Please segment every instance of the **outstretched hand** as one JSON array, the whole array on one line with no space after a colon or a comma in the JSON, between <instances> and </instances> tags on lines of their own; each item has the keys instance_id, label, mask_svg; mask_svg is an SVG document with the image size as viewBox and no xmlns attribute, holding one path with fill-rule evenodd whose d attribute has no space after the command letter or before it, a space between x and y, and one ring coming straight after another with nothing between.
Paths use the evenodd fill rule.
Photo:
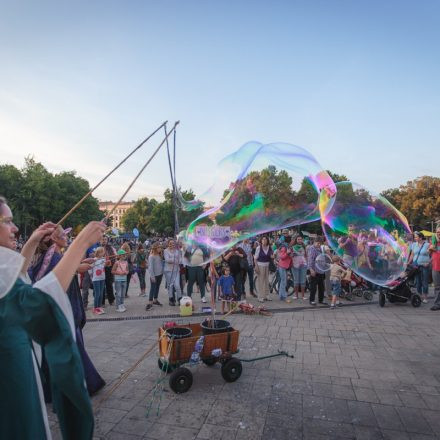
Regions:
<instances>
[{"instance_id":1,"label":"outstretched hand","mask_svg":"<svg viewBox=\"0 0 440 440\"><path fill-rule=\"evenodd\" d=\"M32 243L38 244L47 237L49 237L55 231L56 227L55 223L50 222L46 222L38 227L31 235L28 241Z\"/></svg>"},{"instance_id":2,"label":"outstretched hand","mask_svg":"<svg viewBox=\"0 0 440 440\"><path fill-rule=\"evenodd\" d=\"M92 221L85 226L77 237L77 240L84 241L88 247L93 245L101 240L107 227L106 224L101 221Z\"/></svg>"}]
</instances>

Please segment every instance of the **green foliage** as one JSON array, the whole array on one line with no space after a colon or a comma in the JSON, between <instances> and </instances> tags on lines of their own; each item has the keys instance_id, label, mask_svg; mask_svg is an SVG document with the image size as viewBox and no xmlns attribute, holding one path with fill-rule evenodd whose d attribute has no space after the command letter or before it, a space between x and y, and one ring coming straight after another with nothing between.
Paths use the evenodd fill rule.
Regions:
<instances>
[{"instance_id":1,"label":"green foliage","mask_svg":"<svg viewBox=\"0 0 440 440\"><path fill-rule=\"evenodd\" d=\"M20 170L11 165L0 165L0 194L6 197L14 215L14 220L22 232L26 235L45 221L57 221L80 199L90 190L88 182L84 179L75 175L73 171L52 174L40 163L29 157L25 159L25 166ZM98 200L91 195L66 221L64 226L78 227L91 221L99 219L102 215L99 210Z\"/></svg>"},{"instance_id":2,"label":"green foliage","mask_svg":"<svg viewBox=\"0 0 440 440\"><path fill-rule=\"evenodd\" d=\"M416 229L428 229L432 221L435 222L440 219L440 178L429 176L423 176L412 181L408 181L405 185L401 185L398 189L388 189L381 194L386 198L406 216L410 224Z\"/></svg>"},{"instance_id":3,"label":"green foliage","mask_svg":"<svg viewBox=\"0 0 440 440\"><path fill-rule=\"evenodd\" d=\"M154 199L142 198L137 201L125 214L122 220L125 229L130 231L136 226L142 236L147 236L154 233L170 235L174 234L174 209L173 192L169 189L165 189L163 202L159 202ZM183 211L179 209L178 212L179 224L184 228L201 213L201 209L188 212ZM192 190L180 192L185 200L193 200L195 196Z\"/></svg>"}]
</instances>

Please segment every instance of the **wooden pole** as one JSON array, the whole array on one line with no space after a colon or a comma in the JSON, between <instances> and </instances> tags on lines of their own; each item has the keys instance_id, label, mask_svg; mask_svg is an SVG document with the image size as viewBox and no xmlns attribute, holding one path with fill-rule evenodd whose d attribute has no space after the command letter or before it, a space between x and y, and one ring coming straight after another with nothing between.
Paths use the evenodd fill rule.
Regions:
<instances>
[{"instance_id":1,"label":"wooden pole","mask_svg":"<svg viewBox=\"0 0 440 440\"><path fill-rule=\"evenodd\" d=\"M57 225L61 225L75 210L79 208L82 204L100 185L124 163L138 150L155 134L163 127L166 125L167 121L163 122L157 129L146 138L130 153L117 165L99 182L74 205L58 222Z\"/></svg>"},{"instance_id":2,"label":"wooden pole","mask_svg":"<svg viewBox=\"0 0 440 440\"><path fill-rule=\"evenodd\" d=\"M155 156L171 134L176 128L180 121L177 121L174 125L173 127L160 144L139 172L133 180L117 202L108 214L104 217L103 221L106 221L112 215L115 210L119 205L137 180L145 169L149 164Z\"/></svg>"}]
</instances>

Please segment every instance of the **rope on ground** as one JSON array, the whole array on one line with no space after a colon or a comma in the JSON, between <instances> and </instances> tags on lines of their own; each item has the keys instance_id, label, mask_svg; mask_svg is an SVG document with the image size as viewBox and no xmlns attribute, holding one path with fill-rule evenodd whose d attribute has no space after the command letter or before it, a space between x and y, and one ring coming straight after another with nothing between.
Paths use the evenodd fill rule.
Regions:
<instances>
[{"instance_id":1,"label":"rope on ground","mask_svg":"<svg viewBox=\"0 0 440 440\"><path fill-rule=\"evenodd\" d=\"M158 342L156 342L150 347L147 350L125 373L121 375L121 376L111 387L102 397L102 398L93 405L95 410L99 409L103 402L107 400L114 392L128 377L138 366L154 349L160 341L166 334L165 332L159 339Z\"/></svg>"}]
</instances>

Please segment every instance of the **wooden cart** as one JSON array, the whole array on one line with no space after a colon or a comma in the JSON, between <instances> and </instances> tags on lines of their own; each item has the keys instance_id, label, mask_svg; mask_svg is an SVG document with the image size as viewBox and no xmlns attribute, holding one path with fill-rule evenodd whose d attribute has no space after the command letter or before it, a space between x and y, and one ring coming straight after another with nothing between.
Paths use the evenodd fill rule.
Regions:
<instances>
[{"instance_id":1,"label":"wooden cart","mask_svg":"<svg viewBox=\"0 0 440 440\"><path fill-rule=\"evenodd\" d=\"M165 372L171 373L169 381L171 389L177 393L183 393L189 390L193 382L193 376L190 370L181 366L191 361L191 356L195 349L196 344L203 332L201 325L197 323L193 324L178 325L175 327L190 328L192 331L192 336L187 338L179 339L170 338L166 333L166 329L162 327L159 328L159 355L158 364L160 369ZM202 362L209 366L211 366L218 362L222 364L221 371L222 377L228 382L234 382L241 376L242 370L242 365L240 360L233 357L238 351L239 331L230 328L229 331L225 331L220 333L205 335L203 348L199 355ZM213 350L221 349L221 356L213 356Z\"/></svg>"}]
</instances>

